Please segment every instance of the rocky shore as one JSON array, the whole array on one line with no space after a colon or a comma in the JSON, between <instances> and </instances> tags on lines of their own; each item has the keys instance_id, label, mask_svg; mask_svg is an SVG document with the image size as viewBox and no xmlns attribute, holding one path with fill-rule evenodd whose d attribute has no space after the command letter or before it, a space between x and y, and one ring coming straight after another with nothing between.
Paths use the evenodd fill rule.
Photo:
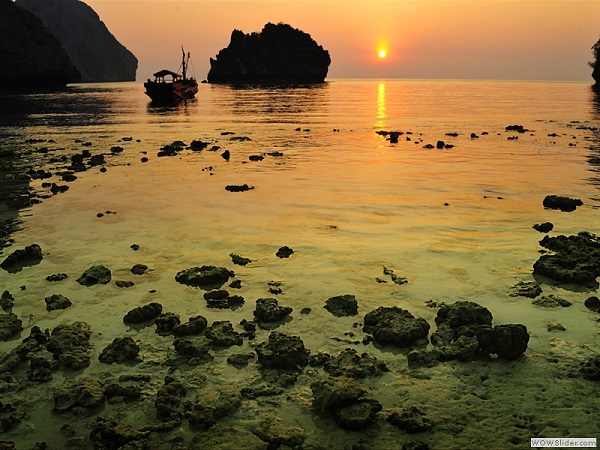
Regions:
<instances>
[{"instance_id":1,"label":"rocky shore","mask_svg":"<svg viewBox=\"0 0 600 450\"><path fill-rule=\"evenodd\" d=\"M594 295L600 268L600 243L593 230L567 236L556 233L539 241L539 255L517 281L507 279L501 301L507 307L530 312L521 323L504 323L502 309L463 299L412 299L405 292L414 282L402 270L378 266L367 291L390 290L385 300L372 301L361 291L325 295L306 278L306 292L313 292L310 299L297 295L288 278L272 279L267 274L290 274L297 259L306 258L310 247L276 242L248 255L231 246L180 258L140 241L111 246L102 253L67 260L57 241L25 232L1 254L0 303L0 448L33 449L353 449L524 448L532 437L591 437L597 430L600 361L596 349L557 337L566 326L552 320L543 336L539 331L545 312L577 308L578 320L585 321L591 334L597 332L600 303ZM49 167L30 167L29 175L40 187L29 191L29 199L49 203L69 194L81 180L100 179L108 172L134 170L119 159L134 151L136 139L124 138L99 152L90 145ZM222 137L168 143L132 162L138 165L171 158L173 162L211 153L227 164L241 155L223 147ZM576 214L587 202L551 192L548 198L539 200L539 210L556 209L556 214ZM220 184L221 194L238 199L266 187L253 181L229 178ZM111 237L123 232L119 222L126 211L100 209L84 223L105 223ZM575 291L587 292L585 303L563 299L553 287L567 284ZM433 137L435 151L449 151L462 142L455 136ZM267 152L244 159L243 165L285 159L285 152ZM386 145L395 145L402 135L426 143L425 138L399 131L379 132ZM527 224L542 234L552 231L552 224ZM209 178L217 169L212 164L202 173ZM512 125L504 133L522 132Z\"/></svg>"}]
</instances>

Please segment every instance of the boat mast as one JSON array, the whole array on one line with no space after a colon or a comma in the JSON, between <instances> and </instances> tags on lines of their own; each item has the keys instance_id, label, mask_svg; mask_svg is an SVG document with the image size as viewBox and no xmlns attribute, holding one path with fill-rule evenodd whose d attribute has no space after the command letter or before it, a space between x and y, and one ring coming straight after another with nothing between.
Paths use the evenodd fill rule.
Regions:
<instances>
[{"instance_id":1,"label":"boat mast","mask_svg":"<svg viewBox=\"0 0 600 450\"><path fill-rule=\"evenodd\" d=\"M183 46L181 47L182 51L182 63L183 79L186 79L186 63L185 54Z\"/></svg>"}]
</instances>

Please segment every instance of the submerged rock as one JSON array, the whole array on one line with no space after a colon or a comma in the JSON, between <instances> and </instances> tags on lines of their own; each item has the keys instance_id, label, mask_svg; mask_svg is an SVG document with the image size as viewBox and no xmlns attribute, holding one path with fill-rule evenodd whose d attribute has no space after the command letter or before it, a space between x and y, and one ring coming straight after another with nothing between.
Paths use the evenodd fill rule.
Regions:
<instances>
[{"instance_id":1,"label":"submerged rock","mask_svg":"<svg viewBox=\"0 0 600 450\"><path fill-rule=\"evenodd\" d=\"M525 282L526 281L521 281L513 286L514 292L510 294L511 297L515 297L520 296L531 298L535 298L542 293L542 288L537 282L533 281Z\"/></svg>"},{"instance_id":2,"label":"submerged rock","mask_svg":"<svg viewBox=\"0 0 600 450\"><path fill-rule=\"evenodd\" d=\"M279 306L276 298L260 298L256 300L256 307L253 313L255 321L271 323L281 321L292 312L293 308L285 306Z\"/></svg>"},{"instance_id":3,"label":"submerged rock","mask_svg":"<svg viewBox=\"0 0 600 450\"><path fill-rule=\"evenodd\" d=\"M45 298L46 306L47 311L51 311L59 309L65 309L72 306L72 302L66 297L60 294L54 294Z\"/></svg>"},{"instance_id":4,"label":"submerged rock","mask_svg":"<svg viewBox=\"0 0 600 450\"><path fill-rule=\"evenodd\" d=\"M49 351L53 354L55 359L58 360L62 367L77 370L89 366L92 349L92 344L90 343L91 331L90 325L81 321L77 321L70 324L60 325L54 328L46 346Z\"/></svg>"},{"instance_id":5,"label":"submerged rock","mask_svg":"<svg viewBox=\"0 0 600 450\"><path fill-rule=\"evenodd\" d=\"M152 303L135 308L131 310L124 316L123 321L126 324L138 324L152 320L156 319L162 312L162 305L156 302L152 302Z\"/></svg>"},{"instance_id":6,"label":"submerged rock","mask_svg":"<svg viewBox=\"0 0 600 450\"><path fill-rule=\"evenodd\" d=\"M16 315L12 313L6 314L0 314L0 341L7 341L11 339L24 329L22 327L22 322Z\"/></svg>"},{"instance_id":7,"label":"submerged rock","mask_svg":"<svg viewBox=\"0 0 600 450\"><path fill-rule=\"evenodd\" d=\"M580 367L580 371L583 377L589 380L594 381L600 381L600 355L596 355L591 357L582 363Z\"/></svg>"},{"instance_id":8,"label":"submerged rock","mask_svg":"<svg viewBox=\"0 0 600 450\"><path fill-rule=\"evenodd\" d=\"M366 392L356 380L344 376L336 377L331 377L327 376L318 378L310 384L313 395L313 409L318 412L324 412L337 410L355 403L359 398L363 396Z\"/></svg>"},{"instance_id":9,"label":"submerged rock","mask_svg":"<svg viewBox=\"0 0 600 450\"><path fill-rule=\"evenodd\" d=\"M564 212L568 212L576 210L577 206L583 205L583 202L579 199L574 199L569 197L553 195L549 195L544 198L543 203L543 207L551 209L558 209Z\"/></svg>"},{"instance_id":10,"label":"submerged rock","mask_svg":"<svg viewBox=\"0 0 600 450\"><path fill-rule=\"evenodd\" d=\"M572 303L560 297L553 294L549 294L548 296L543 296L538 299L532 301L532 304L545 308L570 307Z\"/></svg>"},{"instance_id":11,"label":"submerged rock","mask_svg":"<svg viewBox=\"0 0 600 450\"><path fill-rule=\"evenodd\" d=\"M256 346L256 352L258 356L258 361L261 366L266 368L285 369L294 369L306 367L308 363L309 351L305 349L303 341L298 337L276 332L271 332L267 341Z\"/></svg>"},{"instance_id":12,"label":"submerged rock","mask_svg":"<svg viewBox=\"0 0 600 450\"><path fill-rule=\"evenodd\" d=\"M241 335L233 329L233 325L228 321L215 321L212 325L207 328L205 334L208 339L215 345L221 347L229 347L235 345L242 345L243 340Z\"/></svg>"},{"instance_id":13,"label":"submerged rock","mask_svg":"<svg viewBox=\"0 0 600 450\"><path fill-rule=\"evenodd\" d=\"M374 399L360 399L348 406L339 409L335 411L335 421L342 428L353 431L364 429L375 422L377 418L377 414L383 409L381 403Z\"/></svg>"},{"instance_id":14,"label":"submerged rock","mask_svg":"<svg viewBox=\"0 0 600 450\"><path fill-rule=\"evenodd\" d=\"M358 304L354 295L350 294L344 294L346 295L335 296L327 299L326 303L324 307L332 314L337 317L348 316L354 316L358 314Z\"/></svg>"},{"instance_id":15,"label":"submerged rock","mask_svg":"<svg viewBox=\"0 0 600 450\"><path fill-rule=\"evenodd\" d=\"M198 392L198 400L197 404L193 406L188 419L191 427L198 429L207 430L217 423L218 420L234 413L238 410L242 403L242 397L239 389L232 385L221 385L216 388L210 387L202 389Z\"/></svg>"},{"instance_id":16,"label":"submerged rock","mask_svg":"<svg viewBox=\"0 0 600 450\"><path fill-rule=\"evenodd\" d=\"M37 244L31 244L33 245L27 246L23 249L16 250L5 259L0 266L5 270L12 273L20 271L24 267L39 264L43 258L41 247Z\"/></svg>"},{"instance_id":17,"label":"submerged rock","mask_svg":"<svg viewBox=\"0 0 600 450\"><path fill-rule=\"evenodd\" d=\"M54 392L54 411L59 412L71 412L76 415L81 415L88 416L94 413L105 402L104 389L104 385L98 380L94 378L84 376L72 379L66 379L61 386L57 387Z\"/></svg>"},{"instance_id":18,"label":"submerged rock","mask_svg":"<svg viewBox=\"0 0 600 450\"><path fill-rule=\"evenodd\" d=\"M137 362L139 359L140 346L129 336L117 338L103 350L99 357L100 362L108 364L117 363L123 363L129 361Z\"/></svg>"},{"instance_id":19,"label":"submerged rock","mask_svg":"<svg viewBox=\"0 0 600 450\"><path fill-rule=\"evenodd\" d=\"M152 448L152 444L146 439L150 436L151 431L145 430L143 431L126 423L120 422L102 417L97 417L91 426L90 439L95 449L142 448Z\"/></svg>"},{"instance_id":20,"label":"submerged rock","mask_svg":"<svg viewBox=\"0 0 600 450\"><path fill-rule=\"evenodd\" d=\"M277 24L267 23L260 33L245 34L241 31L235 29L231 35L231 40L227 48L222 49L214 59L210 59L211 68L207 76L208 83L262 83L285 82L318 83L324 82L331 60L328 52L315 42L309 34L282 23Z\"/></svg>"},{"instance_id":21,"label":"submerged rock","mask_svg":"<svg viewBox=\"0 0 600 450\"><path fill-rule=\"evenodd\" d=\"M229 278L234 276L234 272L225 268L206 265L199 267L194 267L178 272L175 278L177 282L191 286L198 287L208 290L213 289L219 289L223 284L227 282Z\"/></svg>"},{"instance_id":22,"label":"submerged rock","mask_svg":"<svg viewBox=\"0 0 600 450\"><path fill-rule=\"evenodd\" d=\"M86 286L92 286L98 284L108 284L111 280L111 271L103 265L97 265L91 267L82 274L76 281L80 284Z\"/></svg>"},{"instance_id":23,"label":"submerged rock","mask_svg":"<svg viewBox=\"0 0 600 450\"><path fill-rule=\"evenodd\" d=\"M357 379L365 378L368 376L381 376L384 372L388 371L387 365L367 353L358 354L356 350L348 348L341 352L336 356L332 358L328 358L324 363L323 367L326 372L333 376L345 376Z\"/></svg>"},{"instance_id":24,"label":"submerged rock","mask_svg":"<svg viewBox=\"0 0 600 450\"><path fill-rule=\"evenodd\" d=\"M415 406L409 406L411 407L399 408L393 408L389 410L386 410L386 421L391 424L411 434L418 433L430 430L433 426L433 423L422 410Z\"/></svg>"}]
</instances>

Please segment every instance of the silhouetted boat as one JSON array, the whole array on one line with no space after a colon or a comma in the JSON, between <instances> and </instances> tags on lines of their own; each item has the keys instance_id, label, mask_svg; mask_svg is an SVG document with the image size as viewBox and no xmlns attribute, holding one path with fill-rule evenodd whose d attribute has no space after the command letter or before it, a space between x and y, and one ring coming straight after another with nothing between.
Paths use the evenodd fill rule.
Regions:
<instances>
[{"instance_id":1,"label":"silhouetted boat","mask_svg":"<svg viewBox=\"0 0 600 450\"><path fill-rule=\"evenodd\" d=\"M187 78L187 73L190 56L190 52L186 55L182 46L182 63L180 67L182 74L166 70L162 70L153 74L154 80L148 79L144 84L146 91L145 93L154 101L159 102L168 102L180 99L192 99L198 91L198 84L194 77Z\"/></svg>"}]
</instances>

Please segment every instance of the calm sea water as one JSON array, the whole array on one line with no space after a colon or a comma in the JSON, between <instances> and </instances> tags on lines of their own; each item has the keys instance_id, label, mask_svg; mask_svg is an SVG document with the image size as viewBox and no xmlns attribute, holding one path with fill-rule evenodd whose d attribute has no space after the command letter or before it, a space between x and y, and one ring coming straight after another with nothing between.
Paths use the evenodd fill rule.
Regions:
<instances>
[{"instance_id":1,"label":"calm sea water","mask_svg":"<svg viewBox=\"0 0 600 450\"><path fill-rule=\"evenodd\" d=\"M242 281L246 307L225 314L227 320L251 319L254 299L269 296L269 281L281 282L280 304L294 307L294 318L283 331L301 336L310 350L334 353L348 344L328 338L358 331L353 325L357 318L333 319L322 307L327 297L349 293L356 295L361 315L379 306L398 305L432 322L436 311L426 307L425 301L473 300L490 308L496 323L526 323L532 335L530 352L548 352L546 322L560 318L571 340L599 349L598 334L589 332L590 321L579 316L590 290L546 284L543 291L567 298L580 306L557 316L509 296L515 283L530 280L542 236L531 225L547 221L554 223L554 235L599 230L600 97L585 83L480 81L336 80L312 87L236 87L201 84L197 99L169 107L149 104L141 83L74 85L58 92L0 95L0 161L3 165L0 208L5 220L18 213L21 228L11 235L15 243L3 253L36 242L45 250L43 263L16 274L0 273L0 286L21 296L38 302L19 302L15 311L43 329L76 319L92 322L99 349L124 332L121 318L131 308L154 300L185 318L200 313L212 320L225 320L224 312L207 309L197 291L175 283L175 272L204 264L230 267ZM110 267L115 279L132 279L137 284L131 290L84 288L73 282L86 268L99 263ZM79 179L69 184L60 179L72 155L84 151L105 155L105 163L76 174ZM584 205L571 214L543 209L542 200L548 193L581 198ZM77 299L75 306L58 314L46 313L42 299L55 291ZM182 150L177 156L157 157L160 148L177 140L209 142L203 151ZM42 202L15 211L15 199L29 188ZM53 178L30 181L19 175L30 168L51 171ZM44 276L62 271L70 275L68 284L49 287ZM128 271L136 262L150 266L149 275L135 278ZM70 185L67 192L52 195L42 182ZM231 264L231 252L254 260L246 268ZM383 273L385 267L409 281L397 286ZM285 244L295 251L289 259L276 258L275 252ZM246 192L229 193L224 186L246 184L255 188ZM378 131L402 131L398 143L392 143ZM424 147L440 141L454 147L442 149ZM505 127L518 124L528 130L522 134ZM314 309L308 317L297 314L303 306ZM229 162L220 156L225 149L232 153ZM123 153L110 154L113 146L123 147ZM158 337L148 337L158 349Z\"/></svg>"}]
</instances>

